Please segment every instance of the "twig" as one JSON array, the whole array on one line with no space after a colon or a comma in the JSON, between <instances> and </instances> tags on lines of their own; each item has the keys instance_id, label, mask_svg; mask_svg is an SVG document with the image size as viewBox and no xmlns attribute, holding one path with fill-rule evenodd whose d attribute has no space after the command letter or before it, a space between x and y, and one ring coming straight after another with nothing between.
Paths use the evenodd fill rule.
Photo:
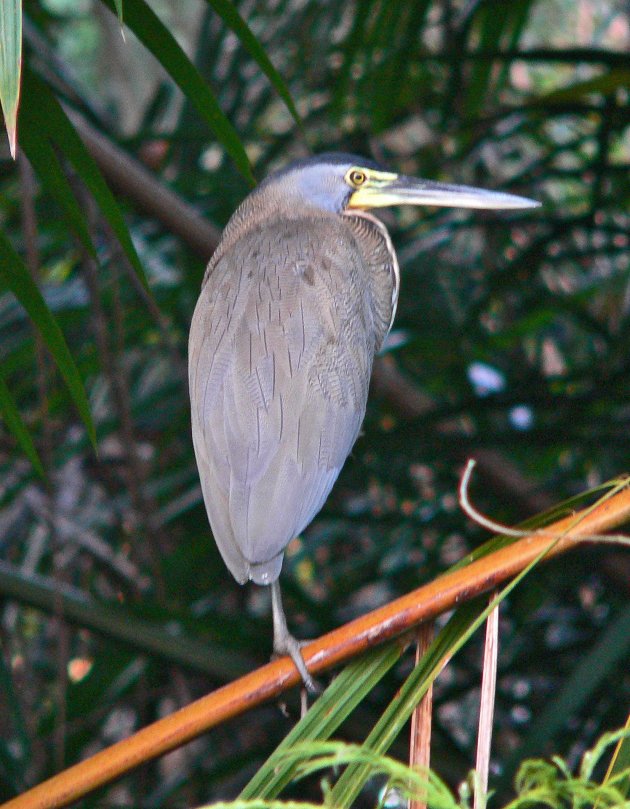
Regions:
<instances>
[{"instance_id":1,"label":"twig","mask_svg":"<svg viewBox=\"0 0 630 809\"><path fill-rule=\"evenodd\" d=\"M521 530L513 529L495 521L491 520L473 507L468 497L468 488L472 472L476 465L475 459L469 459L460 481L459 490L459 503L466 514L477 524L491 531L502 535L520 538L532 532L526 532Z\"/></svg>"},{"instance_id":2,"label":"twig","mask_svg":"<svg viewBox=\"0 0 630 809\"><path fill-rule=\"evenodd\" d=\"M468 497L468 488L472 472L476 465L475 459L469 459L459 484L459 503L463 511L477 524L497 534L517 538L522 538L530 536L539 536L551 539L559 539L562 535L548 528L531 530L519 529L514 529L496 521L492 520L483 514L473 506ZM630 537L623 534L589 534L580 536L581 540L630 546ZM615 494L626 489L630 486L630 478L623 478L611 492Z\"/></svg>"}]
</instances>

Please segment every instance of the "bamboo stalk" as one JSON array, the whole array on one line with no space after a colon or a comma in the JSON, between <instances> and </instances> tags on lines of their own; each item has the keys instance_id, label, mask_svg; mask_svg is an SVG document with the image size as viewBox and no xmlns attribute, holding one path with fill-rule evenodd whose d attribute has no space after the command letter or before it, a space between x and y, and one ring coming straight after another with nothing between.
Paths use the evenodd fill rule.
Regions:
<instances>
[{"instance_id":1,"label":"bamboo stalk","mask_svg":"<svg viewBox=\"0 0 630 809\"><path fill-rule=\"evenodd\" d=\"M551 535L562 537L550 548L547 559L579 546L582 537L603 533L630 521L630 488L625 488L591 508L578 512L545 527L544 533L533 533L466 566L447 573L386 605L348 623L312 642L302 650L307 667L313 675L345 662L374 646L408 631L421 622L430 620L460 604L496 587L521 571L552 543ZM125 774L137 766L176 748L218 725L276 697L284 691L302 681L290 658L285 657L270 663L232 682L68 769L4 804L3 809L47 809L64 806Z\"/></svg>"}]
</instances>

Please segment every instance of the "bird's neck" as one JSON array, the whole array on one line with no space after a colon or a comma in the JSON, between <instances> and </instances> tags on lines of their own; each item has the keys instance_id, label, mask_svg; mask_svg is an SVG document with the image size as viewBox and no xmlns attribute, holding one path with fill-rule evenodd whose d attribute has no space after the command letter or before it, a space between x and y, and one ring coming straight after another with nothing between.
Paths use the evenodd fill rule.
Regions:
<instances>
[{"instance_id":1,"label":"bird's neck","mask_svg":"<svg viewBox=\"0 0 630 809\"><path fill-rule=\"evenodd\" d=\"M262 188L260 192L250 194L236 210L228 222L222 234L221 240L211 259L209 270L220 260L221 256L230 250L236 242L246 235L276 223L304 219L309 220L315 217L336 217L338 215L308 203L304 198L287 198L274 194L270 191Z\"/></svg>"}]
</instances>

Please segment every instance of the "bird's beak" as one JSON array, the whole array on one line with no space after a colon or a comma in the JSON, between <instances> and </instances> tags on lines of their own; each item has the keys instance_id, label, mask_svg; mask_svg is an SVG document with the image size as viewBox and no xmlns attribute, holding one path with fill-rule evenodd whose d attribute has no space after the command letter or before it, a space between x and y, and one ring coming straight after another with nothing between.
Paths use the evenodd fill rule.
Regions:
<instances>
[{"instance_id":1,"label":"bird's beak","mask_svg":"<svg viewBox=\"0 0 630 809\"><path fill-rule=\"evenodd\" d=\"M448 184L399 175L388 174L390 179L384 179L387 175L383 173L377 178L369 177L365 184L351 195L348 205L349 209L366 209L402 205L434 206L479 209L522 209L539 207L540 203L524 197L472 187Z\"/></svg>"}]
</instances>

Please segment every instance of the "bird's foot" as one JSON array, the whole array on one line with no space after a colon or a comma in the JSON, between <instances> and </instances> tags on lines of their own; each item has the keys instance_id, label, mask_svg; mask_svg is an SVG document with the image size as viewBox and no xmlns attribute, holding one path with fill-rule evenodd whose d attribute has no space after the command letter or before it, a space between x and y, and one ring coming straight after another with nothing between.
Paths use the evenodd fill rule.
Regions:
<instances>
[{"instance_id":1,"label":"bird's foot","mask_svg":"<svg viewBox=\"0 0 630 809\"><path fill-rule=\"evenodd\" d=\"M308 642L300 642L289 633L282 602L279 581L275 580L270 584L271 590L272 610L274 631L273 642L274 656L290 656L299 672L306 688L309 692L314 694L321 693L321 688L315 682L307 670L300 648Z\"/></svg>"},{"instance_id":2,"label":"bird's foot","mask_svg":"<svg viewBox=\"0 0 630 809\"><path fill-rule=\"evenodd\" d=\"M302 678L305 687L310 694L318 694L322 692L321 686L312 678L307 669L302 655L301 648L309 643L309 641L299 641L289 633L287 632L280 637L274 637L273 657L279 657L287 655L291 657Z\"/></svg>"}]
</instances>

